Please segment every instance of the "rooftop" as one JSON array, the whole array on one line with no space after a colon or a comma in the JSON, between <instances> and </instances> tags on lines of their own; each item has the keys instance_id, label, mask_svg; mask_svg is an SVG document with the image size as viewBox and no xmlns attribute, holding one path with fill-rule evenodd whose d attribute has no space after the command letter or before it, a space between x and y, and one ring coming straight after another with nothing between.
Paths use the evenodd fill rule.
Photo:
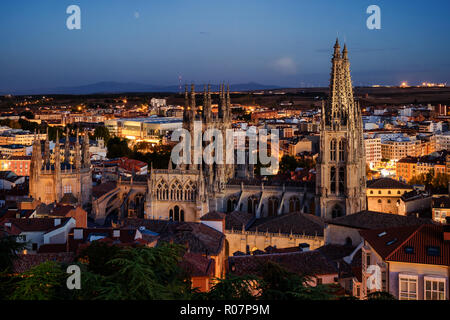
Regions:
<instances>
[{"instance_id":1,"label":"rooftop","mask_svg":"<svg viewBox=\"0 0 450 320\"><path fill-rule=\"evenodd\" d=\"M368 230L360 231L361 236L365 239L382 258L387 261L392 261L412 263L440 265L450 266L450 241L445 241L443 236L445 226L439 225L422 225L418 226L411 226L395 228Z\"/></svg>"},{"instance_id":2,"label":"rooftop","mask_svg":"<svg viewBox=\"0 0 450 320\"><path fill-rule=\"evenodd\" d=\"M403 182L390 178L378 178L380 179L368 180L367 183L367 188L376 189L411 189L413 188L409 185Z\"/></svg>"},{"instance_id":3,"label":"rooftop","mask_svg":"<svg viewBox=\"0 0 450 320\"><path fill-rule=\"evenodd\" d=\"M434 222L429 219L419 218L412 216L406 216L370 211L366 210L353 214L340 217L327 221L328 224L335 225L343 226L351 228L360 229L379 229L381 228L406 226L426 224L433 224Z\"/></svg>"}]
</instances>

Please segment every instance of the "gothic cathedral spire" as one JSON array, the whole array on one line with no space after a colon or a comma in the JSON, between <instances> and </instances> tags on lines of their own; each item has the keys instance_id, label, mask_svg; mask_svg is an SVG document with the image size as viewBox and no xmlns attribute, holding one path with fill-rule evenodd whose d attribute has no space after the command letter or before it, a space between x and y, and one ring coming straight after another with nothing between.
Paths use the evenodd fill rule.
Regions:
<instances>
[{"instance_id":1,"label":"gothic cathedral spire","mask_svg":"<svg viewBox=\"0 0 450 320\"><path fill-rule=\"evenodd\" d=\"M366 201L365 186L366 182L365 171L365 155L361 114L359 107L354 100L347 46L345 44L341 55L339 43L337 39L332 58L332 63L329 93L327 101L322 104L322 113L320 143L320 156L317 163L316 186L316 207L323 218L333 218L344 215L352 214L366 209Z\"/></svg>"}]
</instances>

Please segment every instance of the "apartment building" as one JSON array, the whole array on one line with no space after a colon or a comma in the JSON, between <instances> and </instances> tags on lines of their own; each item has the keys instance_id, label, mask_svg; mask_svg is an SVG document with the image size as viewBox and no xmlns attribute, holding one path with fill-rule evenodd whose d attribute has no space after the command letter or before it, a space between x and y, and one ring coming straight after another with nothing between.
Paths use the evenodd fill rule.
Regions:
<instances>
[{"instance_id":1,"label":"apartment building","mask_svg":"<svg viewBox=\"0 0 450 320\"><path fill-rule=\"evenodd\" d=\"M374 165L380 162L382 158L381 143L381 138L377 137L373 137L367 136L364 141L365 141L365 145L366 161L367 164L372 164Z\"/></svg>"}]
</instances>

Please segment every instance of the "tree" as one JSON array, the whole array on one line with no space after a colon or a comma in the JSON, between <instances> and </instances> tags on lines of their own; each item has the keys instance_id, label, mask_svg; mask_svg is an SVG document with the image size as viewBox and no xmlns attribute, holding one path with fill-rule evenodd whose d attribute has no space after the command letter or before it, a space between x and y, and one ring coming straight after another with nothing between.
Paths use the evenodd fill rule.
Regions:
<instances>
[{"instance_id":1,"label":"tree","mask_svg":"<svg viewBox=\"0 0 450 320\"><path fill-rule=\"evenodd\" d=\"M105 144L107 144L110 138L110 134L108 128L104 126L97 126L95 129L94 134L94 138L101 138L104 140Z\"/></svg>"},{"instance_id":2,"label":"tree","mask_svg":"<svg viewBox=\"0 0 450 320\"><path fill-rule=\"evenodd\" d=\"M66 287L66 280L68 275L64 272L60 264L53 261L47 261L32 268L28 271L20 275L20 280L16 283L16 288L10 298L13 300L52 300L67 298L68 291Z\"/></svg>"},{"instance_id":3,"label":"tree","mask_svg":"<svg viewBox=\"0 0 450 320\"><path fill-rule=\"evenodd\" d=\"M261 271L261 277L260 286L261 294L260 299L265 300L329 300L333 298L332 290L329 286L321 285L311 286L310 283L312 277L305 275L300 275L293 273L276 263L270 261L263 264Z\"/></svg>"},{"instance_id":4,"label":"tree","mask_svg":"<svg viewBox=\"0 0 450 320\"><path fill-rule=\"evenodd\" d=\"M7 272L12 271L13 261L18 258L17 252L22 250L26 248L27 243L23 243L17 242L16 236L10 235L0 229L0 272Z\"/></svg>"},{"instance_id":5,"label":"tree","mask_svg":"<svg viewBox=\"0 0 450 320\"><path fill-rule=\"evenodd\" d=\"M84 249L81 252L78 258L78 261L83 262L87 264L87 270L94 273L99 275L108 276L112 274L116 271L112 265L106 263L117 256L121 250L120 247L97 241L95 241Z\"/></svg>"},{"instance_id":6,"label":"tree","mask_svg":"<svg viewBox=\"0 0 450 320\"><path fill-rule=\"evenodd\" d=\"M377 292L373 292L368 294L367 296L367 300L397 300L394 296L387 292L381 291Z\"/></svg>"},{"instance_id":7,"label":"tree","mask_svg":"<svg viewBox=\"0 0 450 320\"><path fill-rule=\"evenodd\" d=\"M112 259L105 263L115 270L110 276L106 276L104 285L99 291L98 299L107 300L123 300L186 299L191 296L190 282L185 274L179 265L184 250L183 246L166 243L153 248L144 247L130 248L124 248Z\"/></svg>"},{"instance_id":8,"label":"tree","mask_svg":"<svg viewBox=\"0 0 450 320\"><path fill-rule=\"evenodd\" d=\"M27 118L28 119L34 119L34 115L31 111L27 110L28 111L24 111L20 113L20 116L23 116Z\"/></svg>"},{"instance_id":9,"label":"tree","mask_svg":"<svg viewBox=\"0 0 450 320\"><path fill-rule=\"evenodd\" d=\"M132 153L128 145L127 139L123 139L118 137L113 137L108 140L107 145L107 157L111 159L112 158L117 158L121 157L128 156Z\"/></svg>"},{"instance_id":10,"label":"tree","mask_svg":"<svg viewBox=\"0 0 450 320\"><path fill-rule=\"evenodd\" d=\"M292 156L288 155L284 155L281 160L280 163L280 172L282 173L286 173L289 171L295 171L298 165L296 158Z\"/></svg>"},{"instance_id":11,"label":"tree","mask_svg":"<svg viewBox=\"0 0 450 320\"><path fill-rule=\"evenodd\" d=\"M224 279L216 279L217 282L215 283L208 293L204 294L204 298L208 300L254 300L256 296L253 296L252 291L254 288L254 284L257 279L252 276L235 276L230 274Z\"/></svg>"},{"instance_id":12,"label":"tree","mask_svg":"<svg viewBox=\"0 0 450 320\"><path fill-rule=\"evenodd\" d=\"M312 278L305 275L300 275L293 273L276 263L270 261L261 264L258 268L259 272L258 276L247 275L242 277L238 276L229 275L224 279L217 279L218 281L205 296L210 300L249 300L253 299L266 300L327 300L334 299L334 289L326 285L321 285L311 286L310 282Z\"/></svg>"}]
</instances>

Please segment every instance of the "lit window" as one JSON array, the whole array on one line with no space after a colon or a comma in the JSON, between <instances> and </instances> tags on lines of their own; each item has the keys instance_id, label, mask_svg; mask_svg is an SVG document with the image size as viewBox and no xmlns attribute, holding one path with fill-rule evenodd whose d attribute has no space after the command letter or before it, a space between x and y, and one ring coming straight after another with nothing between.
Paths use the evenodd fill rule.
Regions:
<instances>
[{"instance_id":1,"label":"lit window","mask_svg":"<svg viewBox=\"0 0 450 320\"><path fill-rule=\"evenodd\" d=\"M64 188L64 194L72 193L72 190L71 185L65 185Z\"/></svg>"}]
</instances>

